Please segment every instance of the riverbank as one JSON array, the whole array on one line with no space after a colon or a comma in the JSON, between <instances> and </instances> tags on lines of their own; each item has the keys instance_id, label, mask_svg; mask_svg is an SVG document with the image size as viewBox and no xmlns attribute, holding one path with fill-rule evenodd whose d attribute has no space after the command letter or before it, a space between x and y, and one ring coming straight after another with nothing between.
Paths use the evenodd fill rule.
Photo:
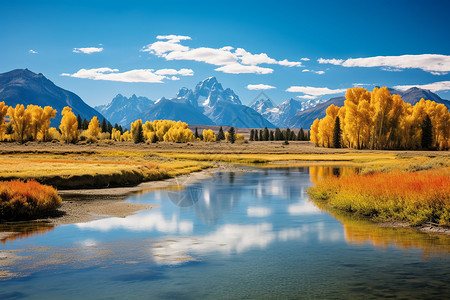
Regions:
<instances>
[{"instance_id":1,"label":"riverbank","mask_svg":"<svg viewBox=\"0 0 450 300\"><path fill-rule=\"evenodd\" d=\"M208 178L219 172L236 172L238 173L251 172L254 168L236 166L228 164L216 164L214 167L184 175L168 179L141 183L135 186L129 187L121 187L102 189L88 189L66 190L60 190L59 193L63 199L62 205L55 214L43 219L36 220L56 225L80 223L107 217L125 217L145 209L157 209L158 206L152 205L122 202L127 198L135 194L146 193L158 189L183 186L197 182Z\"/></svg>"},{"instance_id":2,"label":"riverbank","mask_svg":"<svg viewBox=\"0 0 450 300\"><path fill-rule=\"evenodd\" d=\"M362 175L352 174L345 176L324 178L308 189L308 193L316 205L329 211L341 211L350 215L366 218L385 227L412 227L421 231L437 233L450 233L450 168L444 167L439 169L411 172L402 172L397 170L392 172L380 172Z\"/></svg>"}]
</instances>

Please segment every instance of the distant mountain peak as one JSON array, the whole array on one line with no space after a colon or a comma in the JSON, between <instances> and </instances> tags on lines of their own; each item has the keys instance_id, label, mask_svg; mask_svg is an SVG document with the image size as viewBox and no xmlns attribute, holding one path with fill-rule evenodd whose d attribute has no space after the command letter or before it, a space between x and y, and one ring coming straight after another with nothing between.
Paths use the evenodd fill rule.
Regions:
<instances>
[{"instance_id":1,"label":"distant mountain peak","mask_svg":"<svg viewBox=\"0 0 450 300\"><path fill-rule=\"evenodd\" d=\"M73 93L55 85L52 81L48 79L41 73L37 74L26 68L27 69L17 69L4 73L0 73L0 99L5 102L8 106L14 106L18 104L22 104L26 106L30 104L42 106L50 106L57 110L57 116L51 121L52 126L56 126L61 120L61 113L64 107L69 106L76 115L80 114L82 118L91 119L94 115L101 119L105 118L100 113L83 101L80 97Z\"/></svg>"}]
</instances>

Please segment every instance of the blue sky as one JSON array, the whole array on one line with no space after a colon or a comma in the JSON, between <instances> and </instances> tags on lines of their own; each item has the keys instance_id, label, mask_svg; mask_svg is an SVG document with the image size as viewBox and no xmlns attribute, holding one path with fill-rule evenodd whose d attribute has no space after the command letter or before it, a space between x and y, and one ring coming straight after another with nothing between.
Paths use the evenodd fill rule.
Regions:
<instances>
[{"instance_id":1,"label":"blue sky","mask_svg":"<svg viewBox=\"0 0 450 300\"><path fill-rule=\"evenodd\" d=\"M128 96L135 94L155 100L163 96L172 97L183 86L193 88L196 83L209 76L215 76L224 86L233 89L247 105L264 89L276 104L291 98L301 99L328 99L359 83L371 90L374 85L407 88L410 84L432 89L444 99L450 99L450 35L450 1L330 1L235 1L1 1L0 2L0 73L19 68L27 68L37 73L42 73L56 84L77 94L89 104L94 106L108 102L118 93Z\"/></svg>"}]
</instances>

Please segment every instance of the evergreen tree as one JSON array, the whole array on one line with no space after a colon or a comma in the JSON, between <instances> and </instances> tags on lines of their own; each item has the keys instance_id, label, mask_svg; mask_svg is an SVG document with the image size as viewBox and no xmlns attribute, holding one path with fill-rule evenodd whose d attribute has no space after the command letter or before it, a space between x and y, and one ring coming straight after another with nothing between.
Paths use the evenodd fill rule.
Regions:
<instances>
[{"instance_id":1,"label":"evergreen tree","mask_svg":"<svg viewBox=\"0 0 450 300\"><path fill-rule=\"evenodd\" d=\"M278 128L276 128L275 133L275 141L278 141L282 140L282 134L280 129Z\"/></svg>"},{"instance_id":2,"label":"evergreen tree","mask_svg":"<svg viewBox=\"0 0 450 300\"><path fill-rule=\"evenodd\" d=\"M82 128L82 119L79 113L77 116L78 130L81 130Z\"/></svg>"},{"instance_id":3,"label":"evergreen tree","mask_svg":"<svg viewBox=\"0 0 450 300\"><path fill-rule=\"evenodd\" d=\"M158 140L158 138L156 134L153 134L151 141L151 143L156 143Z\"/></svg>"},{"instance_id":4,"label":"evergreen tree","mask_svg":"<svg viewBox=\"0 0 450 300\"><path fill-rule=\"evenodd\" d=\"M269 136L270 141L274 141L274 131L271 130L270 133L270 138Z\"/></svg>"},{"instance_id":5,"label":"evergreen tree","mask_svg":"<svg viewBox=\"0 0 450 300\"><path fill-rule=\"evenodd\" d=\"M290 144L289 143L289 137L290 129L287 129L288 130L281 132L283 133L284 143L286 145ZM287 131L289 130L289 132Z\"/></svg>"},{"instance_id":6,"label":"evergreen tree","mask_svg":"<svg viewBox=\"0 0 450 300\"><path fill-rule=\"evenodd\" d=\"M260 141L264 141L263 132L263 130L259 130L259 139Z\"/></svg>"},{"instance_id":7,"label":"evergreen tree","mask_svg":"<svg viewBox=\"0 0 450 300\"><path fill-rule=\"evenodd\" d=\"M217 140L225 140L225 137L222 126L221 126L218 133L217 138Z\"/></svg>"},{"instance_id":8,"label":"evergreen tree","mask_svg":"<svg viewBox=\"0 0 450 300\"><path fill-rule=\"evenodd\" d=\"M124 131L121 125L119 125L118 127L118 131L119 130L122 135ZM126 131L126 130L125 129L125 131Z\"/></svg>"},{"instance_id":9,"label":"evergreen tree","mask_svg":"<svg viewBox=\"0 0 450 300\"><path fill-rule=\"evenodd\" d=\"M136 144L139 143L143 143L144 141L144 137L142 123L138 123L137 131L136 129L134 136L133 134L133 139Z\"/></svg>"},{"instance_id":10,"label":"evergreen tree","mask_svg":"<svg viewBox=\"0 0 450 300\"><path fill-rule=\"evenodd\" d=\"M300 141L304 141L305 139L305 135L303 129L301 128L298 133L298 140Z\"/></svg>"},{"instance_id":11,"label":"evergreen tree","mask_svg":"<svg viewBox=\"0 0 450 300\"><path fill-rule=\"evenodd\" d=\"M101 132L107 132L108 130L106 120L107 119L103 119L102 123L101 124Z\"/></svg>"},{"instance_id":12,"label":"evergreen tree","mask_svg":"<svg viewBox=\"0 0 450 300\"><path fill-rule=\"evenodd\" d=\"M294 131L291 131L290 134L290 140L295 141L296 140L296 136Z\"/></svg>"},{"instance_id":13,"label":"evergreen tree","mask_svg":"<svg viewBox=\"0 0 450 300\"><path fill-rule=\"evenodd\" d=\"M196 139L201 137L199 136L197 127L195 128L195 132L194 136Z\"/></svg>"},{"instance_id":14,"label":"evergreen tree","mask_svg":"<svg viewBox=\"0 0 450 300\"><path fill-rule=\"evenodd\" d=\"M433 140L432 133L432 129L433 129L431 120L427 113L422 122L421 145L423 149L431 149Z\"/></svg>"},{"instance_id":15,"label":"evergreen tree","mask_svg":"<svg viewBox=\"0 0 450 300\"><path fill-rule=\"evenodd\" d=\"M255 130L251 129L250 134L250 138L249 139L250 141L254 141L254 131Z\"/></svg>"},{"instance_id":16,"label":"evergreen tree","mask_svg":"<svg viewBox=\"0 0 450 300\"><path fill-rule=\"evenodd\" d=\"M109 122L108 121L107 126L108 130L107 128L108 133L110 133L111 135L113 127L111 123Z\"/></svg>"},{"instance_id":17,"label":"evergreen tree","mask_svg":"<svg viewBox=\"0 0 450 300\"><path fill-rule=\"evenodd\" d=\"M229 132L228 130L229 135L229 139L230 143L234 143L236 139L235 131L234 127L230 127Z\"/></svg>"},{"instance_id":18,"label":"evergreen tree","mask_svg":"<svg viewBox=\"0 0 450 300\"><path fill-rule=\"evenodd\" d=\"M265 127L264 130L263 135L263 139L264 141L268 141L269 139L269 131L267 127Z\"/></svg>"},{"instance_id":19,"label":"evergreen tree","mask_svg":"<svg viewBox=\"0 0 450 300\"><path fill-rule=\"evenodd\" d=\"M115 122L114 129L119 130L119 125L116 123Z\"/></svg>"},{"instance_id":20,"label":"evergreen tree","mask_svg":"<svg viewBox=\"0 0 450 300\"><path fill-rule=\"evenodd\" d=\"M290 140L291 132L291 131L288 127L285 132L285 136L284 139L286 140Z\"/></svg>"},{"instance_id":21,"label":"evergreen tree","mask_svg":"<svg viewBox=\"0 0 450 300\"><path fill-rule=\"evenodd\" d=\"M12 122L9 122L7 126L6 127L6 134L10 135L14 133L14 128L13 130Z\"/></svg>"},{"instance_id":22,"label":"evergreen tree","mask_svg":"<svg viewBox=\"0 0 450 300\"><path fill-rule=\"evenodd\" d=\"M254 131L254 141L259 141L258 132L258 131L256 128Z\"/></svg>"},{"instance_id":23,"label":"evergreen tree","mask_svg":"<svg viewBox=\"0 0 450 300\"><path fill-rule=\"evenodd\" d=\"M333 148L341 148L341 141L342 131L340 127L340 120L338 115L335 120L335 123L333 135L333 139L332 144L333 142Z\"/></svg>"},{"instance_id":24,"label":"evergreen tree","mask_svg":"<svg viewBox=\"0 0 450 300\"><path fill-rule=\"evenodd\" d=\"M86 119L83 119L82 125L82 129L85 130L87 130L89 125L89 121L85 118Z\"/></svg>"}]
</instances>

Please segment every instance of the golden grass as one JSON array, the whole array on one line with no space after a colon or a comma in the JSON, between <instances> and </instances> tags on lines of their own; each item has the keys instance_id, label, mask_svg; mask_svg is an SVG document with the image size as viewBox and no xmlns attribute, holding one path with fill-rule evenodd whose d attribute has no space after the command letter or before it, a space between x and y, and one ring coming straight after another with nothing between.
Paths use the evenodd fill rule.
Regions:
<instances>
[{"instance_id":1,"label":"golden grass","mask_svg":"<svg viewBox=\"0 0 450 300\"><path fill-rule=\"evenodd\" d=\"M419 225L430 222L445 226L450 226L450 168L443 168L438 170L411 172L405 172L399 171L361 175L355 174L338 177L330 177L319 182L308 190L309 194L315 199L325 201L333 208L354 214L368 217L378 221L397 221L406 222L412 225Z\"/></svg>"},{"instance_id":2,"label":"golden grass","mask_svg":"<svg viewBox=\"0 0 450 300\"><path fill-rule=\"evenodd\" d=\"M13 179L32 179L61 188L85 188L132 185L145 181L158 180L198 171L211 166L203 162L170 159L139 152L122 152L118 153L110 152L75 154L69 152L65 155L44 153L40 154L17 153L0 156L0 179L6 180Z\"/></svg>"},{"instance_id":3,"label":"golden grass","mask_svg":"<svg viewBox=\"0 0 450 300\"><path fill-rule=\"evenodd\" d=\"M35 181L30 181L26 182L20 181L0 181L0 220L19 219L25 219L38 217L55 210L57 208L61 205L62 200L53 187L42 185Z\"/></svg>"}]
</instances>

